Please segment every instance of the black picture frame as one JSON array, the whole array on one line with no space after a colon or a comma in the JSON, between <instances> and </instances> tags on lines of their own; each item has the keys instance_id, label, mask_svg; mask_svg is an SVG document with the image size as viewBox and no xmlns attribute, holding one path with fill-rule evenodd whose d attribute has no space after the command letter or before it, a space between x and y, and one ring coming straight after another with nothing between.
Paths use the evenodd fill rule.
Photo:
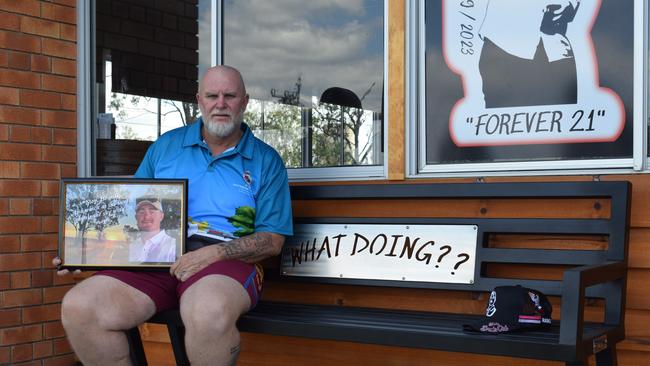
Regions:
<instances>
[{"instance_id":1,"label":"black picture frame","mask_svg":"<svg viewBox=\"0 0 650 366\"><path fill-rule=\"evenodd\" d=\"M159 270L168 269L186 250L187 224L187 179L96 178L70 178L61 180L60 189L59 236L59 256L62 262L59 268L89 270L110 269Z\"/></svg>"}]
</instances>

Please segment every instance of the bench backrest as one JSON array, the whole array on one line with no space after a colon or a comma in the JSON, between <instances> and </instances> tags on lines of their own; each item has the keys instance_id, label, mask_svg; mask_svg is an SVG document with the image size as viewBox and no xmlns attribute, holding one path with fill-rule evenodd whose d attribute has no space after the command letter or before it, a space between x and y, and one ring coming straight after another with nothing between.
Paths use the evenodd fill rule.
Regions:
<instances>
[{"instance_id":1,"label":"bench backrest","mask_svg":"<svg viewBox=\"0 0 650 366\"><path fill-rule=\"evenodd\" d=\"M395 212L388 217L346 217L345 212L341 212L341 217L297 217L295 221L296 228L305 223L382 224L468 224L478 226L478 240L475 261L475 282L470 284L318 277L304 276L293 280L324 283L477 291L489 291L498 285L510 285L514 283L537 289L548 295L562 295L561 278L509 278L506 271L492 270L490 266L513 265L558 267L562 268L593 265L611 261L627 262L627 250L631 185L627 182L602 182L586 181L578 182L459 183L419 184L384 184L293 186L291 190L292 201L314 206L315 200L340 202L349 200L364 201L376 200L394 202L401 200L474 200L478 202L513 200L512 210L508 214L495 217L485 217L483 210L473 217L421 217L411 217L408 212ZM552 200L570 200L586 199L600 214L589 217L577 217L568 212L560 212L560 218L544 214L540 217L521 217L520 212L527 209L526 205ZM496 236L513 236L514 240L531 234L540 245L535 247L512 245L500 247L490 244ZM564 239L574 237L579 242L592 240L594 236L602 245L562 247ZM586 290L587 297L606 298L607 287L594 286ZM554 237L551 248L546 248L542 238ZM561 210L571 211L570 204Z\"/></svg>"}]
</instances>

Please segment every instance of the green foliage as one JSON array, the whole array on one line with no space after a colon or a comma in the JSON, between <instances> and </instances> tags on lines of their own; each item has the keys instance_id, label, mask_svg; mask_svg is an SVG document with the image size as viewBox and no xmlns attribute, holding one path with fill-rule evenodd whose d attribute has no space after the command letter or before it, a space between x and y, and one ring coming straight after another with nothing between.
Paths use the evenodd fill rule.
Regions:
<instances>
[{"instance_id":1,"label":"green foliage","mask_svg":"<svg viewBox=\"0 0 650 366\"><path fill-rule=\"evenodd\" d=\"M263 109L261 103L257 102L249 108L244 117L256 136L264 141L276 149L282 158L287 167L302 167L302 148L301 143L302 139L301 116L302 109L299 107L274 103L263 102Z\"/></svg>"},{"instance_id":2,"label":"green foliage","mask_svg":"<svg viewBox=\"0 0 650 366\"><path fill-rule=\"evenodd\" d=\"M161 228L168 230L172 229L177 230L179 229L178 224L181 218L181 201L176 199L162 199L161 202L163 209L164 217L161 223Z\"/></svg>"},{"instance_id":3,"label":"green foliage","mask_svg":"<svg viewBox=\"0 0 650 366\"><path fill-rule=\"evenodd\" d=\"M338 166L342 165L340 160L341 150L341 123L343 117L339 106L328 104L323 104L314 109L312 124L313 135L312 162L312 166L319 167L325 167Z\"/></svg>"},{"instance_id":4,"label":"green foliage","mask_svg":"<svg viewBox=\"0 0 650 366\"><path fill-rule=\"evenodd\" d=\"M254 232L256 209L249 206L241 206L236 209L235 215L231 216L228 220L231 224L239 229L233 233L235 236L240 237L251 234Z\"/></svg>"},{"instance_id":5,"label":"green foliage","mask_svg":"<svg viewBox=\"0 0 650 366\"><path fill-rule=\"evenodd\" d=\"M116 121L125 120L128 116L126 105L130 108L137 107L140 102L142 97L134 95L131 95L112 92L107 111L112 111L116 112Z\"/></svg>"},{"instance_id":6,"label":"green foliage","mask_svg":"<svg viewBox=\"0 0 650 366\"><path fill-rule=\"evenodd\" d=\"M314 108L313 127L313 137L312 166L340 166L372 164L371 157L373 139L371 135L362 137L362 129L366 123L373 123L371 118L364 118L365 110L328 104L322 104Z\"/></svg>"},{"instance_id":7,"label":"green foliage","mask_svg":"<svg viewBox=\"0 0 650 366\"><path fill-rule=\"evenodd\" d=\"M136 140L138 139L138 135L132 127L127 125L122 125L117 128L116 135L117 138L120 139Z\"/></svg>"},{"instance_id":8,"label":"green foliage","mask_svg":"<svg viewBox=\"0 0 650 366\"><path fill-rule=\"evenodd\" d=\"M244 117L254 131L255 135L276 148L288 168L350 166L376 164L381 157L373 156L373 144L381 131L375 131L372 112L359 108L353 108L333 104L321 103L311 108L251 99L248 109ZM364 100L374 87L374 82L363 94L359 100ZM305 138L311 149L305 153ZM297 84L296 94L300 92L300 77Z\"/></svg>"}]
</instances>

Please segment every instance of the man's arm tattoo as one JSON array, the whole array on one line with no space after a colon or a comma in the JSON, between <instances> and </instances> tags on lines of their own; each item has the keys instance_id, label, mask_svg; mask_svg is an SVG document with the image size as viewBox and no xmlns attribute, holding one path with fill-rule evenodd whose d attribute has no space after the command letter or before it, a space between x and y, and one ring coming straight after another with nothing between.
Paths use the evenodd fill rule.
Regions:
<instances>
[{"instance_id":1,"label":"man's arm tattoo","mask_svg":"<svg viewBox=\"0 0 650 366\"><path fill-rule=\"evenodd\" d=\"M223 248L225 255L225 259L238 259L247 262L256 262L270 256L275 255L271 234L267 233L255 233L250 235L227 242L219 245Z\"/></svg>"}]
</instances>

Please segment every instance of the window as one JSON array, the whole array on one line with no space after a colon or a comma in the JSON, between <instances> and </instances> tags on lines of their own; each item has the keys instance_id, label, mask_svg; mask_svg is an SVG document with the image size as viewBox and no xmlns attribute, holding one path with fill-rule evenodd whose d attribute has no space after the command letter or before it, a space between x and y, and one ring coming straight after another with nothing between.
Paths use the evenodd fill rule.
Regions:
<instances>
[{"instance_id":1,"label":"window","mask_svg":"<svg viewBox=\"0 0 650 366\"><path fill-rule=\"evenodd\" d=\"M128 2L105 0L78 2L78 63L79 67L78 152L78 176L101 175L126 175L133 174L151 142L167 130L190 123L199 115L195 97L200 73L211 64L215 47L211 46L213 9L211 0L174 0L150 2Z\"/></svg>"},{"instance_id":2,"label":"window","mask_svg":"<svg viewBox=\"0 0 650 366\"><path fill-rule=\"evenodd\" d=\"M567 7L555 6L555 2L521 2L516 9L508 9L505 1L480 1L468 0L451 2L414 0L410 2L409 52L412 69L410 77L410 112L414 122L409 126L410 176L426 176L456 174L496 174L509 171L533 171L533 175L543 171L582 172L588 169L640 169L644 149L635 142L646 127L641 100L634 95L642 95L642 43L643 15L638 4L631 0L616 2L561 2Z\"/></svg>"},{"instance_id":3,"label":"window","mask_svg":"<svg viewBox=\"0 0 650 366\"><path fill-rule=\"evenodd\" d=\"M264 1L240 1L228 0L223 2L223 63L236 66L242 71L251 100L245 119L257 135L279 151L290 171L290 178L298 179L384 176L383 96L384 66L384 18L385 6L383 0L336 1L332 0L302 1L296 0L279 3Z\"/></svg>"},{"instance_id":4,"label":"window","mask_svg":"<svg viewBox=\"0 0 650 366\"><path fill-rule=\"evenodd\" d=\"M131 174L151 142L166 131L192 122L200 115L195 100L198 78L208 66L222 62L242 70L251 99L244 119L257 136L276 148L284 159L292 179L333 179L385 177L383 104L384 92L384 22L385 5L383 0L358 0L343 2L334 0L286 1L280 5L260 0L250 1L172 0L161 2L118 2L107 0L95 0L80 5L80 19L90 20L87 26L94 34L95 43L80 38L80 63L91 67L88 92L80 94L93 106L80 112L80 121L93 120L97 123L80 128L80 175L102 175ZM83 152L91 150L93 159L84 162Z\"/></svg>"}]
</instances>

